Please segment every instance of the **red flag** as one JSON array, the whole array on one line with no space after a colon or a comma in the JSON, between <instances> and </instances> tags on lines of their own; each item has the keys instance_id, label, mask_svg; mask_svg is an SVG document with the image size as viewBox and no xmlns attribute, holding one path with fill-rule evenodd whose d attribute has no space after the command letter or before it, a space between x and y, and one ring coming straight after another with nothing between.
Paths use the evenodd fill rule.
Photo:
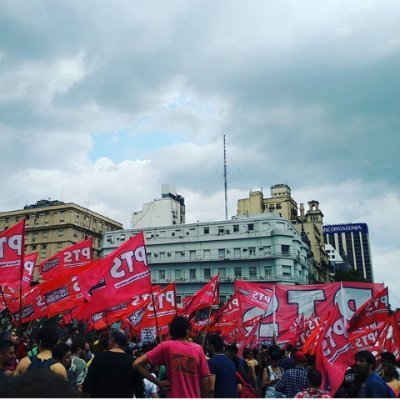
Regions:
<instances>
[{"instance_id":1,"label":"red flag","mask_svg":"<svg viewBox=\"0 0 400 400\"><path fill-rule=\"evenodd\" d=\"M99 310L103 310L124 302L130 299L135 295L151 291L151 283L149 267L148 267L144 242L143 233L142 232L128 240L110 254L98 261L96 268L91 269L80 274L78 277L79 284L83 292L90 298L98 304ZM96 284L98 286L94 291L93 288Z\"/></svg>"},{"instance_id":2,"label":"red flag","mask_svg":"<svg viewBox=\"0 0 400 400\"><path fill-rule=\"evenodd\" d=\"M258 316L253 319L254 320L254 324L252 328L248 333L243 341L240 343L238 351L238 356L241 357L243 356L243 351L245 348L253 346L254 348L258 343L258 332L260 328L260 324L261 322L262 316Z\"/></svg>"},{"instance_id":3,"label":"red flag","mask_svg":"<svg viewBox=\"0 0 400 400\"><path fill-rule=\"evenodd\" d=\"M38 252L27 255L24 256L24 268L22 280L22 293L27 292L30 288L30 284L32 279L34 268L36 264ZM19 290L21 284L20 279L12 282L8 282L3 285L16 290Z\"/></svg>"},{"instance_id":4,"label":"red flag","mask_svg":"<svg viewBox=\"0 0 400 400\"><path fill-rule=\"evenodd\" d=\"M84 297L77 281L77 275L82 270L72 270L69 275L63 275L59 278L50 280L39 285L41 293L44 297L48 308L47 315L50 317L71 309L84 302Z\"/></svg>"},{"instance_id":5,"label":"red flag","mask_svg":"<svg viewBox=\"0 0 400 400\"><path fill-rule=\"evenodd\" d=\"M316 368L322 373L323 379L321 387L324 388L326 382L326 378L329 377L330 392L333 396L341 385L343 380L346 369L355 362L352 346L348 339L345 319L341 315L338 305L336 305L325 327L318 340L316 348Z\"/></svg>"},{"instance_id":6,"label":"red flag","mask_svg":"<svg viewBox=\"0 0 400 400\"><path fill-rule=\"evenodd\" d=\"M86 266L92 263L92 239L90 238L81 242L68 247L62 250L55 255L43 261L39 266L39 271L43 280L47 281L68 273L75 268Z\"/></svg>"},{"instance_id":7,"label":"red flag","mask_svg":"<svg viewBox=\"0 0 400 400\"><path fill-rule=\"evenodd\" d=\"M31 289L23 298L22 317L22 323L26 323L32 320L38 319L43 317L47 315L47 306L44 298L40 292L40 284ZM19 322L19 302L15 302L15 304L11 307L9 307L12 314L14 318L17 323Z\"/></svg>"},{"instance_id":8,"label":"red flag","mask_svg":"<svg viewBox=\"0 0 400 400\"><path fill-rule=\"evenodd\" d=\"M136 330L156 327L156 325L160 328L167 326L177 314L176 307L176 288L175 283L171 283L157 294L154 297L154 302L156 315L155 316L153 303L150 299L141 307L129 315L126 316L126 318ZM156 323L156 316L157 314L157 324Z\"/></svg>"},{"instance_id":9,"label":"red flag","mask_svg":"<svg viewBox=\"0 0 400 400\"><path fill-rule=\"evenodd\" d=\"M371 325L374 323L385 321L389 315L389 309L388 288L386 287L381 291L374 296L363 304L353 315L348 324L348 329L353 331L361 327Z\"/></svg>"},{"instance_id":10,"label":"red flag","mask_svg":"<svg viewBox=\"0 0 400 400\"><path fill-rule=\"evenodd\" d=\"M4 284L6 282L13 282L21 279L21 269L23 261L24 253L25 220L23 220L0 234L0 284Z\"/></svg>"},{"instance_id":11,"label":"red flag","mask_svg":"<svg viewBox=\"0 0 400 400\"><path fill-rule=\"evenodd\" d=\"M195 293L186 307L183 313L183 315L189 318L196 312L203 309L219 304L218 283L219 273L213 278L211 279L209 283L208 283Z\"/></svg>"}]
</instances>

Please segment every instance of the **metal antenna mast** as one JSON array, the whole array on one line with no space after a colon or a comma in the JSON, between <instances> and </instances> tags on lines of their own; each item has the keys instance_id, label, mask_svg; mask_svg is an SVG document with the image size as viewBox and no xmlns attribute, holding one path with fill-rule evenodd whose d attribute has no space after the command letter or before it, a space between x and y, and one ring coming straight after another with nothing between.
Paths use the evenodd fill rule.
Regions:
<instances>
[{"instance_id":1,"label":"metal antenna mast","mask_svg":"<svg viewBox=\"0 0 400 400\"><path fill-rule=\"evenodd\" d=\"M227 172L226 153L226 146L225 135L223 135L223 139L224 157L224 180L225 198L225 220L228 220L228 207L227 188Z\"/></svg>"}]
</instances>

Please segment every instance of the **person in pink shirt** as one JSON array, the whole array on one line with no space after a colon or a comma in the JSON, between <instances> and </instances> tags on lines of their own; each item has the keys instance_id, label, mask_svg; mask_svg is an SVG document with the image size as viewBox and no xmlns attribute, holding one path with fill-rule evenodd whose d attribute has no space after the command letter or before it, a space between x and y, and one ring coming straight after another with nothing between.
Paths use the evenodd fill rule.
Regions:
<instances>
[{"instance_id":1,"label":"person in pink shirt","mask_svg":"<svg viewBox=\"0 0 400 400\"><path fill-rule=\"evenodd\" d=\"M142 376L160 387L160 390L167 390L166 397L171 398L195 398L206 397L208 394L207 379L210 373L206 358L203 350L201 346L195 343L188 341L190 330L190 324L187 318L181 316L177 316L172 320L169 330L172 340L163 342L153 349L140 357L134 361L133 366ZM167 381L160 381L148 372L145 366L148 362L152 365L165 365L166 369Z\"/></svg>"}]
</instances>

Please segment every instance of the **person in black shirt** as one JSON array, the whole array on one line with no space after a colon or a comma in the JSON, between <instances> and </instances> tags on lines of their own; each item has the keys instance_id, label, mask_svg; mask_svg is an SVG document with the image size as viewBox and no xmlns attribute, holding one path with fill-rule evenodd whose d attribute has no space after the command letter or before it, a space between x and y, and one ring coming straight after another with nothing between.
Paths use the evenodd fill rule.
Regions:
<instances>
[{"instance_id":1,"label":"person in black shirt","mask_svg":"<svg viewBox=\"0 0 400 400\"><path fill-rule=\"evenodd\" d=\"M13 341L2 339L0 341L0 383L6 382L8 378L11 374L11 371L6 371L7 366L11 365L15 361L16 355Z\"/></svg>"},{"instance_id":2,"label":"person in black shirt","mask_svg":"<svg viewBox=\"0 0 400 400\"><path fill-rule=\"evenodd\" d=\"M128 341L128 337L123 333L119 331L114 331L110 334L109 345L109 350L102 353L96 354L88 370L88 373L83 385L83 392L88 394L92 397L99 398L132 398L134 394L137 397L144 397L144 391L143 378L132 368L133 360L133 355L127 354L123 349L127 348Z\"/></svg>"}]
</instances>

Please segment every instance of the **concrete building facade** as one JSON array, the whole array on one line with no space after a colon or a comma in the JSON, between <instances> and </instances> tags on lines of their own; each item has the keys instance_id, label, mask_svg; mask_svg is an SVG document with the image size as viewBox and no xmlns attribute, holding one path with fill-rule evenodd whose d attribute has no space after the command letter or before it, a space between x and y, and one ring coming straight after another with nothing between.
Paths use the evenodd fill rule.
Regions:
<instances>
[{"instance_id":1,"label":"concrete building facade","mask_svg":"<svg viewBox=\"0 0 400 400\"><path fill-rule=\"evenodd\" d=\"M162 184L161 198L148 203L144 204L142 211L132 212L131 228L139 228L161 226L181 224L185 224L185 204L183 196L178 195L174 186L169 184Z\"/></svg>"},{"instance_id":2,"label":"concrete building facade","mask_svg":"<svg viewBox=\"0 0 400 400\"><path fill-rule=\"evenodd\" d=\"M291 196L291 190L289 186L284 184L278 184L271 187L271 197L265 198L262 190L250 191L248 198L238 200L237 205L237 216L250 216L262 213L269 213L274 212L285 219L291 222L298 232L307 235L313 256L314 260L314 273L310 280L313 282L328 282L332 280L332 272L330 269L328 257L325 251L325 245L323 235L323 214L319 207L319 202L314 200L308 202L308 210L306 211L302 202L299 209L296 201Z\"/></svg>"},{"instance_id":3,"label":"concrete building facade","mask_svg":"<svg viewBox=\"0 0 400 400\"><path fill-rule=\"evenodd\" d=\"M228 221L206 222L171 226L143 228L144 235L153 284L165 285L174 281L177 286L178 303L183 297L193 294L218 273L220 274L220 298L223 303L234 291L234 283L236 279L254 282L283 282L287 284L309 284L313 266L308 247L292 224L276 214L263 214L249 218L239 217ZM138 233L142 229L131 229L105 233L103 241L103 255L107 255L125 241Z\"/></svg>"},{"instance_id":4,"label":"concrete building facade","mask_svg":"<svg viewBox=\"0 0 400 400\"><path fill-rule=\"evenodd\" d=\"M348 263L358 272L359 276L365 279L369 282L373 282L373 271L371 253L369 239L369 233L367 224L363 223L355 223L353 224L324 225L323 230L325 243L329 244L340 254L341 258Z\"/></svg>"},{"instance_id":5,"label":"concrete building facade","mask_svg":"<svg viewBox=\"0 0 400 400\"><path fill-rule=\"evenodd\" d=\"M38 263L55 254L61 250L71 245L82 241L89 237L92 237L93 251L96 258L100 255L103 233L122 228L122 224L107 217L83 207L73 203L64 203L60 201L41 200L32 205L28 205L19 210L0 212L0 233L24 219L26 220L25 229L25 253L29 254L34 252L38 252Z\"/></svg>"}]
</instances>

